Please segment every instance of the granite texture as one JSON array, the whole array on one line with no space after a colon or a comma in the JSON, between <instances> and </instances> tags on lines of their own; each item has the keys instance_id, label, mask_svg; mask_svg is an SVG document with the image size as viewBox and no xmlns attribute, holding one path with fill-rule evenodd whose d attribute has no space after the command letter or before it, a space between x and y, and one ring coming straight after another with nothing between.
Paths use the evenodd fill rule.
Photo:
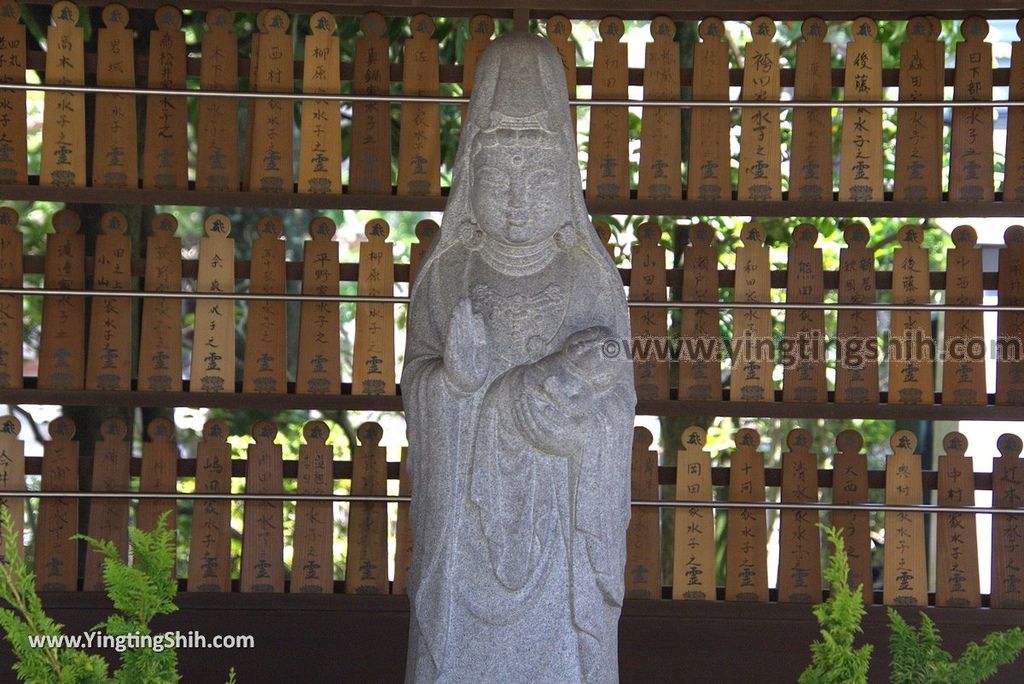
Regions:
<instances>
[{"instance_id":1,"label":"granite texture","mask_svg":"<svg viewBox=\"0 0 1024 684\"><path fill-rule=\"evenodd\" d=\"M630 360L603 354L602 347L629 337L628 312L619 275L594 231L584 205L563 69L556 51L546 40L525 33L497 38L481 57L441 231L427 256L412 293L406 361L402 383L408 425L409 465L414 493L410 511L414 546L409 582L412 613L406 682L617 682L617 625L621 607L630 491L630 450L635 401Z\"/></svg>"}]
</instances>

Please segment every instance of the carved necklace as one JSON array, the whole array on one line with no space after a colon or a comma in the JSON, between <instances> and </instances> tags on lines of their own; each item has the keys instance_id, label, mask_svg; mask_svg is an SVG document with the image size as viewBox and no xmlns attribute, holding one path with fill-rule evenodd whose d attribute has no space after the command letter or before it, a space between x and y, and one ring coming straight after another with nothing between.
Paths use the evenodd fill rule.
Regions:
<instances>
[{"instance_id":1,"label":"carved necklace","mask_svg":"<svg viewBox=\"0 0 1024 684\"><path fill-rule=\"evenodd\" d=\"M524 245L513 245L496 239L477 227L472 232L471 249L478 252L485 263L498 272L511 276L527 276L540 272L550 264L558 254L567 248L569 240L565 233L567 228L563 227L547 238L538 242Z\"/></svg>"}]
</instances>

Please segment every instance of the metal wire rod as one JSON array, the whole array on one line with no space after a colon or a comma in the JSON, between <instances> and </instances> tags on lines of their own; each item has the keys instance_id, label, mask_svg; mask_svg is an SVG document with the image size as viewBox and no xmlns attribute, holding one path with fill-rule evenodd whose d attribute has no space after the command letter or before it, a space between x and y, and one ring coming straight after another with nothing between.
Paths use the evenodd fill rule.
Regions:
<instances>
[{"instance_id":1,"label":"metal wire rod","mask_svg":"<svg viewBox=\"0 0 1024 684\"><path fill-rule=\"evenodd\" d=\"M37 92L84 93L181 97L211 97L218 98L305 101L368 102L438 104L455 106L468 103L470 98L461 96L423 96L384 94L281 93L277 92L236 91L97 86L60 84L26 84L4 83L0 89ZM659 100L571 98L568 103L573 106L640 106L682 108L712 108L716 107L743 108L747 107L783 109L812 108L862 108L877 107L898 109L903 107L930 108L1023 107L1024 101L998 100L942 101L891 101L887 100L853 101L795 101L684 100L680 99Z\"/></svg>"},{"instance_id":2,"label":"metal wire rod","mask_svg":"<svg viewBox=\"0 0 1024 684\"><path fill-rule=\"evenodd\" d=\"M21 498L122 499L169 499L263 501L361 502L380 503L409 503L412 497L400 495L321 495L299 494L191 493L164 492L156 493L130 492L64 492L42 491L0 491L0 497ZM632 500L630 505L640 507L746 509L832 511L897 512L1024 515L1024 508L990 507L962 507L929 505L796 503L768 502L752 502Z\"/></svg>"},{"instance_id":3,"label":"metal wire rod","mask_svg":"<svg viewBox=\"0 0 1024 684\"><path fill-rule=\"evenodd\" d=\"M137 299L174 299L219 300L231 299L261 301L334 302L344 303L407 304L411 301L409 296L327 295L283 294L273 294L238 292L211 293L207 292L176 292L120 291L24 287L20 288L0 288L0 295L100 297ZM636 308L687 309L807 310L951 311L972 312L1024 312L1024 305L1000 305L894 304L882 302L866 303L796 303L774 302L725 302L629 301L627 306Z\"/></svg>"}]
</instances>

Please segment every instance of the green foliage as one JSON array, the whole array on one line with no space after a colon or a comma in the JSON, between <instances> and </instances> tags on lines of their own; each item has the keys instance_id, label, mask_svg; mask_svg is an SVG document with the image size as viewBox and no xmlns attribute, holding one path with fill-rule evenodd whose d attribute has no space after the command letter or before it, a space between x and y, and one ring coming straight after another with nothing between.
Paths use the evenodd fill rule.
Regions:
<instances>
[{"instance_id":1,"label":"green foliage","mask_svg":"<svg viewBox=\"0 0 1024 684\"><path fill-rule=\"evenodd\" d=\"M20 681L39 684L172 684L179 681L176 651L162 639L163 648L128 647L120 655L120 667L110 676L105 658L68 646L49 643L33 646L29 640L38 637L60 638L64 628L45 613L35 588L35 576L19 553L19 541L8 508L0 505L0 517L6 562L0 563L0 599L10 607L0 609L0 623L16 657L15 673ZM173 601L178 588L173 572L175 559L174 532L166 527L166 512L152 533L130 527L129 538L134 565L127 566L112 542L79 535L75 537L89 542L104 558L104 581L107 593L116 612L93 629L114 638L134 635L153 636L149 623L156 616L177 611ZM236 684L233 667L229 674L228 684Z\"/></svg>"},{"instance_id":2,"label":"green foliage","mask_svg":"<svg viewBox=\"0 0 1024 684\"><path fill-rule=\"evenodd\" d=\"M935 624L925 613L921 613L921 624L919 628L915 628L904 620L895 609L889 608L891 667L890 681L894 684L975 684L986 680L995 674L999 666L1013 662L1024 649L1024 632L1018 627L988 635L981 645L971 642L959 660L954 661L951 655L941 647L941 636Z\"/></svg>"},{"instance_id":3,"label":"green foliage","mask_svg":"<svg viewBox=\"0 0 1024 684\"><path fill-rule=\"evenodd\" d=\"M855 648L854 643L857 634L862 632L861 621L865 613L862 598L862 587L852 588L848 585L849 565L841 530L831 527L826 528L819 524L824 530L828 540L835 549L823 574L830 587L830 596L825 602L815 606L814 611L820 626L822 639L811 644L812 662L799 678L800 684L854 684L867 681L868 666L873 648L870 644Z\"/></svg>"}]
</instances>

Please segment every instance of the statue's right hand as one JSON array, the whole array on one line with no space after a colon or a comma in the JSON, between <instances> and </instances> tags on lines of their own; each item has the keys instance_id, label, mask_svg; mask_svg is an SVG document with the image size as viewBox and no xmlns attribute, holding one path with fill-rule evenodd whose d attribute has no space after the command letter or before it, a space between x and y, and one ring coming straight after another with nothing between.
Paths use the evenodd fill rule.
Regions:
<instances>
[{"instance_id":1,"label":"statue's right hand","mask_svg":"<svg viewBox=\"0 0 1024 684\"><path fill-rule=\"evenodd\" d=\"M449 322L444 354L444 367L450 381L464 392L477 391L486 379L491 367L491 359L488 349L488 337L485 322L482 315L474 312L470 298L463 298L456 304Z\"/></svg>"}]
</instances>

